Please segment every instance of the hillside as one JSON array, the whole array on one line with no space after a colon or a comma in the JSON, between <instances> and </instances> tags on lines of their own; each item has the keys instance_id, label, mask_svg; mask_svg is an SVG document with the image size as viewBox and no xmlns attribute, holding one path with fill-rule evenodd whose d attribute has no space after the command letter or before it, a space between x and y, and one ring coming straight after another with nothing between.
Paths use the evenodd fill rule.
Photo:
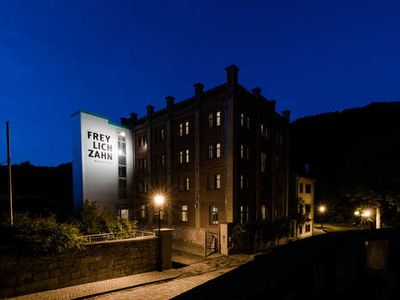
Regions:
<instances>
[{"instance_id":1,"label":"hillside","mask_svg":"<svg viewBox=\"0 0 400 300\"><path fill-rule=\"evenodd\" d=\"M319 182L319 197L324 201L340 198L343 193L360 186L365 191L370 190L380 195L397 194L400 189L400 102L383 102L379 103L372 103L364 107L345 110L341 112L327 113L298 119L291 124L291 141L290 158L292 170L304 171L304 165L308 165L310 172Z\"/></svg>"},{"instance_id":2,"label":"hillside","mask_svg":"<svg viewBox=\"0 0 400 300\"><path fill-rule=\"evenodd\" d=\"M341 112L328 113L299 119L291 124L291 161L294 169L299 170L307 163L312 174L318 178L343 182L356 181L364 182L369 181L384 180L390 183L399 183L400 169L400 101L391 103L372 103L362 108L348 109Z\"/></svg>"}]
</instances>

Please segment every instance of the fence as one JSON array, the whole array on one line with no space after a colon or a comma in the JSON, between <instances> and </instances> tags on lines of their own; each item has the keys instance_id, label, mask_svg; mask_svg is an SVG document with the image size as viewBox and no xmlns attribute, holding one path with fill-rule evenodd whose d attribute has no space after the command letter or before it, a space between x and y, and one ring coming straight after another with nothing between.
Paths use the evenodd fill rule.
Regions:
<instances>
[{"instance_id":1,"label":"fence","mask_svg":"<svg viewBox=\"0 0 400 300\"><path fill-rule=\"evenodd\" d=\"M121 239L136 238L146 236L153 236L156 234L152 232L138 231L131 231L133 232L115 233L109 233L99 234L87 235L83 236L84 239L86 243L91 243L104 241Z\"/></svg>"}]
</instances>

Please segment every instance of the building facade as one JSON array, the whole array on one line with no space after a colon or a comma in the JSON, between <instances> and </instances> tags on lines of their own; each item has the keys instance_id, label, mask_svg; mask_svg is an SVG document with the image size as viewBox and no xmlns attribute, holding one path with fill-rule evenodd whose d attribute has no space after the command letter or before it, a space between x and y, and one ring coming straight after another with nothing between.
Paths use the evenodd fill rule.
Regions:
<instances>
[{"instance_id":1,"label":"building facade","mask_svg":"<svg viewBox=\"0 0 400 300\"><path fill-rule=\"evenodd\" d=\"M193 96L176 104L173 97L166 97L166 107L156 112L151 104L147 106L147 115L139 119L134 112L128 118L120 119L123 125L132 131L133 154L132 158L133 170L132 188L129 192L132 206L131 217L140 221L141 226L154 226L158 220L157 210L153 205L153 196L158 193L163 193L167 200L160 214L163 224L174 227L175 239L196 245L204 245L207 232L218 234L222 225L242 223L265 219L273 221L288 216L288 147L289 111L285 111L280 114L276 112L276 102L263 97L260 88L255 88L250 92L238 83L238 68L234 65L226 68L226 82L209 90L204 90L203 84L195 83ZM229 236L222 237L228 243Z\"/></svg>"},{"instance_id":2,"label":"building facade","mask_svg":"<svg viewBox=\"0 0 400 300\"><path fill-rule=\"evenodd\" d=\"M131 218L130 213L133 201L131 192L133 180L133 147L131 131L126 127L112 122L106 118L91 113L79 111L71 115L73 126L73 181L74 205L77 209L85 201L95 203L100 212L106 211L112 215L125 219Z\"/></svg>"},{"instance_id":3,"label":"building facade","mask_svg":"<svg viewBox=\"0 0 400 300\"><path fill-rule=\"evenodd\" d=\"M293 238L302 238L311 236L313 232L314 216L314 205L315 185L315 181L314 179L296 174L292 174L291 184L290 209L290 215L292 220L292 234Z\"/></svg>"}]
</instances>

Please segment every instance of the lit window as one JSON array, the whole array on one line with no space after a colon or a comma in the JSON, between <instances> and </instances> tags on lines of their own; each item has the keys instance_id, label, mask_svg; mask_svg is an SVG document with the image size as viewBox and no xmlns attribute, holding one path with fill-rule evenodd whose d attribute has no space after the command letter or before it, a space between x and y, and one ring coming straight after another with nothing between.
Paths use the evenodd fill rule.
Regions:
<instances>
[{"instance_id":1,"label":"lit window","mask_svg":"<svg viewBox=\"0 0 400 300\"><path fill-rule=\"evenodd\" d=\"M146 207L145 205L141 205L140 212L141 219L145 219L146 217Z\"/></svg>"},{"instance_id":2,"label":"lit window","mask_svg":"<svg viewBox=\"0 0 400 300\"><path fill-rule=\"evenodd\" d=\"M240 126L243 127L244 127L244 113L241 113L240 118Z\"/></svg>"},{"instance_id":3,"label":"lit window","mask_svg":"<svg viewBox=\"0 0 400 300\"><path fill-rule=\"evenodd\" d=\"M161 140L162 141L166 140L165 139L165 131L166 130L162 129L160 130Z\"/></svg>"},{"instance_id":4,"label":"lit window","mask_svg":"<svg viewBox=\"0 0 400 300\"><path fill-rule=\"evenodd\" d=\"M179 136L183 136L183 123L180 123L179 126Z\"/></svg>"},{"instance_id":5,"label":"lit window","mask_svg":"<svg viewBox=\"0 0 400 300\"><path fill-rule=\"evenodd\" d=\"M165 165L165 156L163 153L161 156L161 166L164 167Z\"/></svg>"},{"instance_id":6,"label":"lit window","mask_svg":"<svg viewBox=\"0 0 400 300\"><path fill-rule=\"evenodd\" d=\"M126 143L121 141L118 141L118 153L121 157L122 156L126 155Z\"/></svg>"},{"instance_id":7,"label":"lit window","mask_svg":"<svg viewBox=\"0 0 400 300\"><path fill-rule=\"evenodd\" d=\"M244 176L242 175L240 175L240 189L243 190L244 186Z\"/></svg>"},{"instance_id":8,"label":"lit window","mask_svg":"<svg viewBox=\"0 0 400 300\"><path fill-rule=\"evenodd\" d=\"M265 152L261 152L261 160L260 158L261 162L260 160L261 166L261 172L265 172L266 170L266 154Z\"/></svg>"},{"instance_id":9,"label":"lit window","mask_svg":"<svg viewBox=\"0 0 400 300\"><path fill-rule=\"evenodd\" d=\"M142 146L146 146L146 137L144 134L142 137Z\"/></svg>"},{"instance_id":10,"label":"lit window","mask_svg":"<svg viewBox=\"0 0 400 300\"><path fill-rule=\"evenodd\" d=\"M260 133L263 137L264 133L264 124L260 124Z\"/></svg>"},{"instance_id":11,"label":"lit window","mask_svg":"<svg viewBox=\"0 0 400 300\"><path fill-rule=\"evenodd\" d=\"M147 160L145 159L143 159L143 169L147 169Z\"/></svg>"},{"instance_id":12,"label":"lit window","mask_svg":"<svg viewBox=\"0 0 400 300\"><path fill-rule=\"evenodd\" d=\"M216 113L216 125L217 127L221 125L221 112L219 111L217 112Z\"/></svg>"},{"instance_id":13,"label":"lit window","mask_svg":"<svg viewBox=\"0 0 400 300\"><path fill-rule=\"evenodd\" d=\"M250 117L247 117L246 119L246 123L247 129L250 129Z\"/></svg>"},{"instance_id":14,"label":"lit window","mask_svg":"<svg viewBox=\"0 0 400 300\"><path fill-rule=\"evenodd\" d=\"M189 123L187 120L185 123L185 134L188 135L189 133Z\"/></svg>"},{"instance_id":15,"label":"lit window","mask_svg":"<svg viewBox=\"0 0 400 300\"><path fill-rule=\"evenodd\" d=\"M183 164L183 151L180 151L179 154L179 163L182 164Z\"/></svg>"},{"instance_id":16,"label":"lit window","mask_svg":"<svg viewBox=\"0 0 400 300\"><path fill-rule=\"evenodd\" d=\"M262 220L266 220L266 205L261 205L261 218Z\"/></svg>"},{"instance_id":17,"label":"lit window","mask_svg":"<svg viewBox=\"0 0 400 300\"><path fill-rule=\"evenodd\" d=\"M213 126L213 115L211 112L208 117L208 120L209 128L212 128Z\"/></svg>"},{"instance_id":18,"label":"lit window","mask_svg":"<svg viewBox=\"0 0 400 300\"><path fill-rule=\"evenodd\" d=\"M244 156L244 146L242 143L240 146L240 158L242 158L243 160Z\"/></svg>"},{"instance_id":19,"label":"lit window","mask_svg":"<svg viewBox=\"0 0 400 300\"><path fill-rule=\"evenodd\" d=\"M218 224L218 207L214 206L216 205L211 205L213 206L210 206L210 224Z\"/></svg>"},{"instance_id":20,"label":"lit window","mask_svg":"<svg viewBox=\"0 0 400 300\"><path fill-rule=\"evenodd\" d=\"M216 183L215 185L217 190L218 188L218 191L221 187L221 176L222 175L218 174L216 176Z\"/></svg>"},{"instance_id":21,"label":"lit window","mask_svg":"<svg viewBox=\"0 0 400 300\"><path fill-rule=\"evenodd\" d=\"M214 147L211 143L208 148L208 159L213 159L214 157Z\"/></svg>"},{"instance_id":22,"label":"lit window","mask_svg":"<svg viewBox=\"0 0 400 300\"><path fill-rule=\"evenodd\" d=\"M119 219L124 220L129 220L129 209L119 209L118 212Z\"/></svg>"},{"instance_id":23,"label":"lit window","mask_svg":"<svg viewBox=\"0 0 400 300\"><path fill-rule=\"evenodd\" d=\"M221 145L222 144L218 143L216 145L216 158L220 158L221 156Z\"/></svg>"},{"instance_id":24,"label":"lit window","mask_svg":"<svg viewBox=\"0 0 400 300\"><path fill-rule=\"evenodd\" d=\"M189 163L190 161L189 149L186 149L186 163Z\"/></svg>"},{"instance_id":25,"label":"lit window","mask_svg":"<svg viewBox=\"0 0 400 300\"><path fill-rule=\"evenodd\" d=\"M147 193L147 181L144 181L143 184L143 192L146 193Z\"/></svg>"},{"instance_id":26,"label":"lit window","mask_svg":"<svg viewBox=\"0 0 400 300\"><path fill-rule=\"evenodd\" d=\"M240 223L242 224L248 221L249 221L249 206L245 206L241 205L240 208Z\"/></svg>"},{"instance_id":27,"label":"lit window","mask_svg":"<svg viewBox=\"0 0 400 300\"><path fill-rule=\"evenodd\" d=\"M188 220L188 206L186 205L182 205L181 214L181 221L183 222L187 222Z\"/></svg>"},{"instance_id":28,"label":"lit window","mask_svg":"<svg viewBox=\"0 0 400 300\"><path fill-rule=\"evenodd\" d=\"M185 180L185 190L188 191L190 190L190 181L189 177L186 177Z\"/></svg>"}]
</instances>

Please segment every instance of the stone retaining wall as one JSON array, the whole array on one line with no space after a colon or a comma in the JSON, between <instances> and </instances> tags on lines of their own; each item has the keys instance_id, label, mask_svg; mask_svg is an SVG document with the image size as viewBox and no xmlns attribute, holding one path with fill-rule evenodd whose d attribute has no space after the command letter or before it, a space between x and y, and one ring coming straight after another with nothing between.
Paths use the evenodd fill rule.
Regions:
<instances>
[{"instance_id":1,"label":"stone retaining wall","mask_svg":"<svg viewBox=\"0 0 400 300\"><path fill-rule=\"evenodd\" d=\"M52 257L30 258L20 258L0 257L0 298L8 297L85 283L151 271L157 268L158 249L157 244L158 238L151 236L142 238L103 242L88 244L84 250Z\"/></svg>"}]
</instances>

